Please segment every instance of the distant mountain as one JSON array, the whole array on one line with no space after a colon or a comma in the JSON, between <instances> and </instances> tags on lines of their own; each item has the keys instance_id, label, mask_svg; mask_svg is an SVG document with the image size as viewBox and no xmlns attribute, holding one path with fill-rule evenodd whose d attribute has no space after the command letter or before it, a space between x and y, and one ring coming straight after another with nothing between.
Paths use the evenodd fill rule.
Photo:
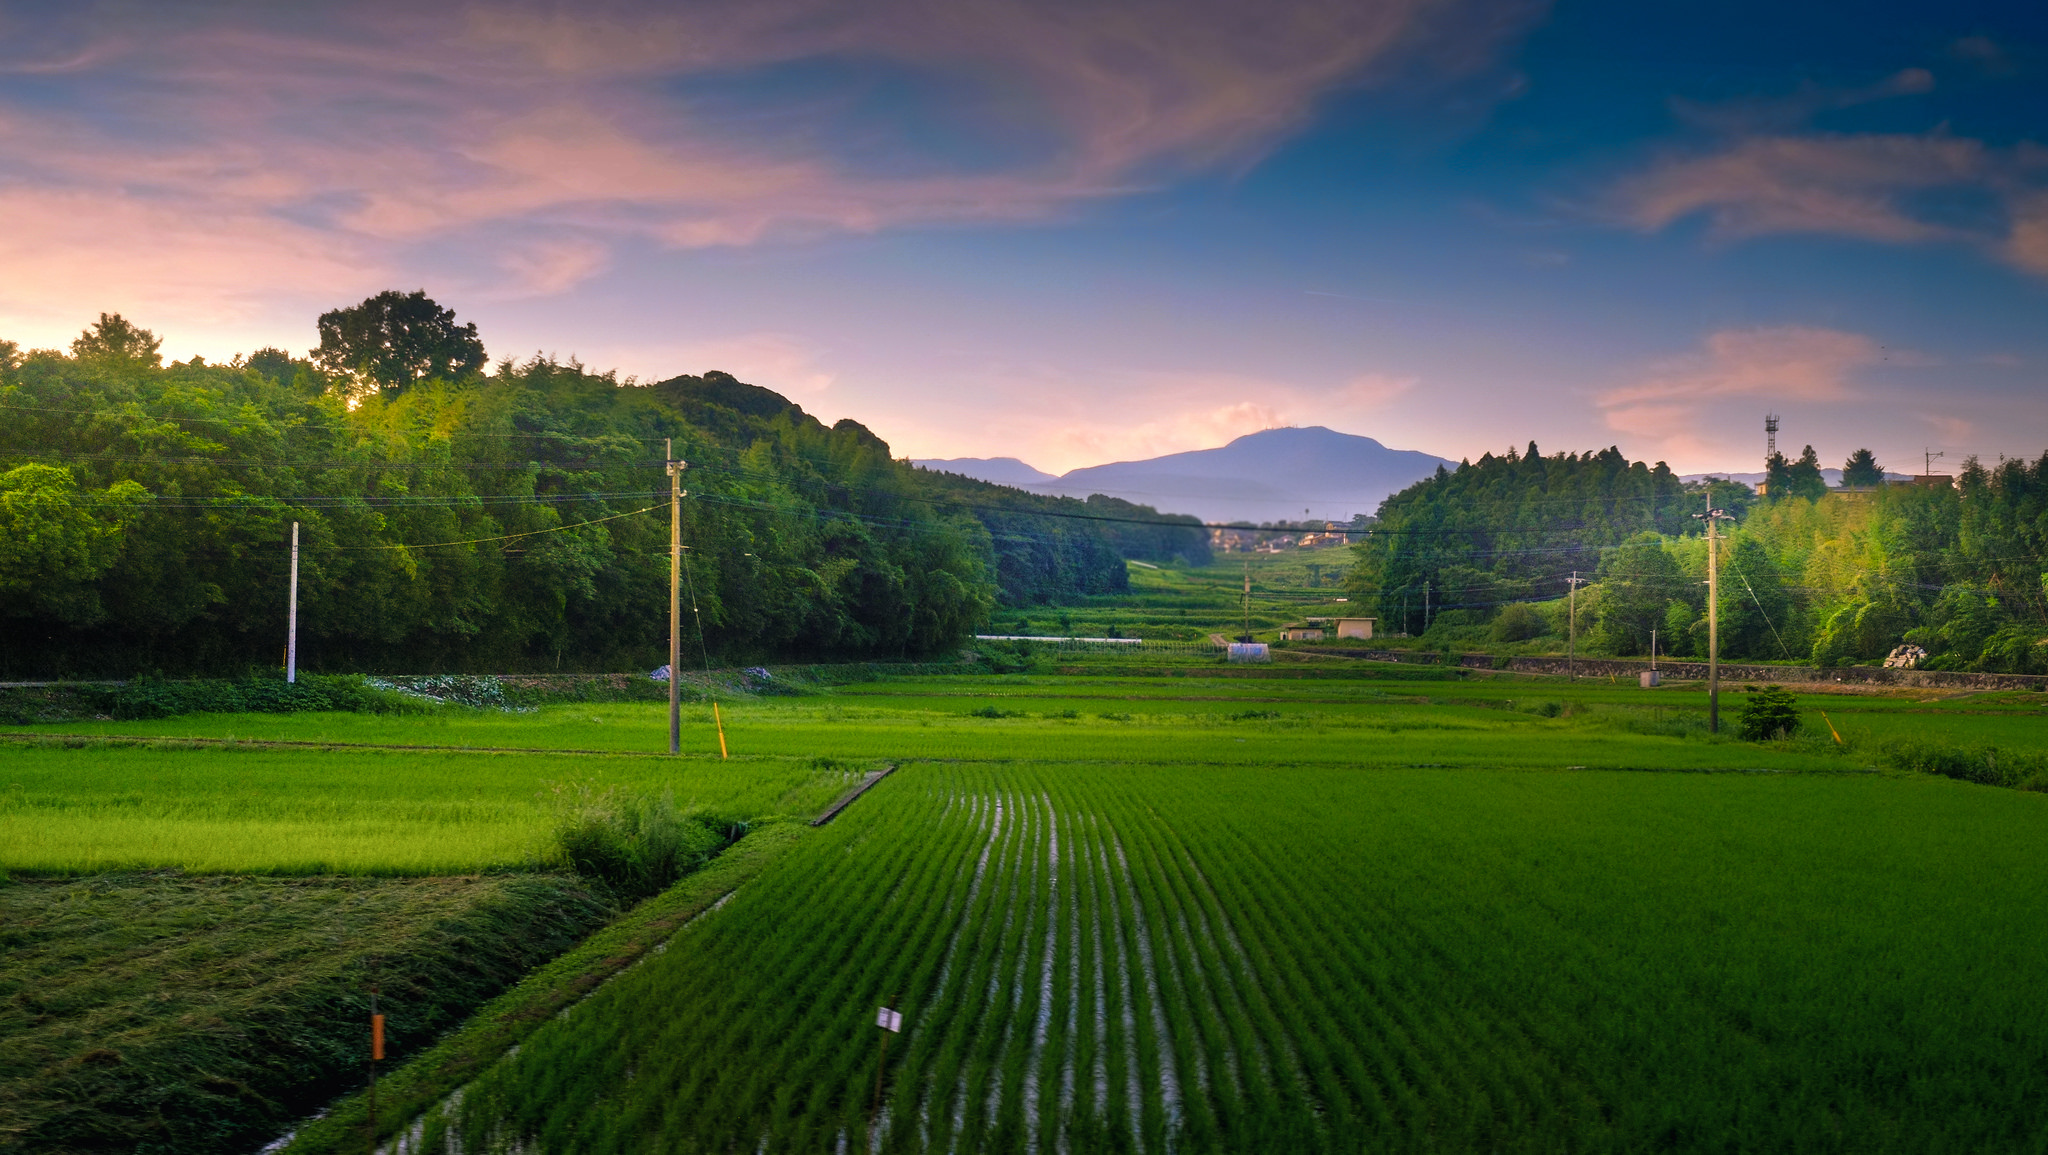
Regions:
<instances>
[{"instance_id":1,"label":"distant mountain","mask_svg":"<svg viewBox=\"0 0 2048 1155\"><path fill-rule=\"evenodd\" d=\"M1039 470L1014 457L990 458L930 459L913 460L912 464L929 470L953 473L992 483L1022 488L1037 486L1058 481L1056 476Z\"/></svg>"},{"instance_id":2,"label":"distant mountain","mask_svg":"<svg viewBox=\"0 0 2048 1155\"><path fill-rule=\"evenodd\" d=\"M1374 514L1384 497L1430 475L1440 465L1455 469L1456 463L1421 452L1389 449L1372 438L1339 433L1323 427L1273 429L1241 437L1222 447L1083 468L1055 478L1014 458L922 460L913 464L1049 494L1083 498L1098 493L1174 513L1192 514L1210 522L1265 522L1309 519L1348 520L1355 514Z\"/></svg>"}]
</instances>

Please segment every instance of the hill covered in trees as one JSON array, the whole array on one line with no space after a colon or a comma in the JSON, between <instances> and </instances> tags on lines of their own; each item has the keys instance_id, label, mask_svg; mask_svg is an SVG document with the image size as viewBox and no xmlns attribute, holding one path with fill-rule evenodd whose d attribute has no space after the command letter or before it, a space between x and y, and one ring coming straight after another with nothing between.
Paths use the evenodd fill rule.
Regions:
<instances>
[{"instance_id":1,"label":"hill covered in trees","mask_svg":"<svg viewBox=\"0 0 2048 1155\"><path fill-rule=\"evenodd\" d=\"M637 668L658 663L666 652L669 534L664 442L687 462L681 530L711 659L916 656L956 645L999 604L1023 605L1124 588L1124 556L1164 559L1192 547L1165 530L1094 520L1098 507L913 470L857 421L826 426L777 394L716 372L646 384L543 358L485 366L473 331L420 295L386 294L321 318L322 348L305 360L271 348L222 364L161 362L155 335L108 315L64 352L0 345L0 609L8 635L0 672L11 677L237 670L281 663L292 522L300 523L300 661L310 669L389 671ZM417 333L425 352L392 351ZM1149 508L1110 511L1155 520Z\"/></svg>"},{"instance_id":2,"label":"hill covered in trees","mask_svg":"<svg viewBox=\"0 0 2048 1155\"><path fill-rule=\"evenodd\" d=\"M1722 542L1718 616L1724 657L1831 664L1878 660L1903 641L1924 646L1936 668L2048 673L2048 461L1967 462L1954 487L1893 484L1850 494L1808 484L1773 485L1766 499L1725 480L1682 484L1662 463L1629 462L1618 450L1542 456L1532 442L1526 452L1481 457L1389 497L1373 535L1353 547L1358 560L1350 575L1352 597L1374 607L1389 632L1424 633L1452 642L1516 642L1567 631L1563 596L1574 573L1589 581L1578 593L1577 625L1582 652L1642 655L1656 630L1659 651L1676 655L1704 655L1707 553L1699 514L1711 503L1736 515ZM1818 464L1804 459L1789 468L1819 477Z\"/></svg>"}]
</instances>

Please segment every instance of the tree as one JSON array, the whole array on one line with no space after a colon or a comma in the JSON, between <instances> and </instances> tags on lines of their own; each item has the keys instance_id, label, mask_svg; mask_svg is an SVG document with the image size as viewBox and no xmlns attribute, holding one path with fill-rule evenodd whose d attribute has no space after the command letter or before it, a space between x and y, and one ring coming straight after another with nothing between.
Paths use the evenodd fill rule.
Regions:
<instances>
[{"instance_id":1,"label":"tree","mask_svg":"<svg viewBox=\"0 0 2048 1155\"><path fill-rule=\"evenodd\" d=\"M453 379L478 371L487 358L473 322L457 326L454 311L443 309L421 290L408 294L389 289L353 307L329 311L318 318L320 346L310 354L317 365L331 375L353 382L357 395L375 388L393 396L416 382L430 378Z\"/></svg>"},{"instance_id":2,"label":"tree","mask_svg":"<svg viewBox=\"0 0 2048 1155\"><path fill-rule=\"evenodd\" d=\"M264 347L249 355L244 363L245 367L272 381L287 384L293 379L295 368L292 357L286 351L273 347Z\"/></svg>"},{"instance_id":3,"label":"tree","mask_svg":"<svg viewBox=\"0 0 2048 1155\"><path fill-rule=\"evenodd\" d=\"M82 361L93 361L121 368L157 368L161 366L160 339L148 330L136 327L118 314L102 313L94 326L84 331L72 344L73 356Z\"/></svg>"},{"instance_id":4,"label":"tree","mask_svg":"<svg viewBox=\"0 0 2048 1155\"><path fill-rule=\"evenodd\" d=\"M31 462L0 473L0 598L10 613L23 616L46 614L66 623L91 624L104 616L100 600L93 585L118 559L126 520L147 495L135 481L122 481L102 491L81 495L69 469Z\"/></svg>"},{"instance_id":5,"label":"tree","mask_svg":"<svg viewBox=\"0 0 2048 1155\"><path fill-rule=\"evenodd\" d=\"M1866 448L1858 448L1845 460L1842 473L1843 486L1870 487L1882 484L1885 470L1877 462L1872 451Z\"/></svg>"},{"instance_id":6,"label":"tree","mask_svg":"<svg viewBox=\"0 0 2048 1155\"><path fill-rule=\"evenodd\" d=\"M1785 491L1783 497L1803 497L1813 501L1825 496L1828 488L1819 464L1817 454L1811 445L1807 445L1798 460L1785 469ZM1769 495L1774 498L1781 496L1774 484Z\"/></svg>"},{"instance_id":7,"label":"tree","mask_svg":"<svg viewBox=\"0 0 2048 1155\"><path fill-rule=\"evenodd\" d=\"M1647 653L1651 631L1663 628L1670 600L1688 590L1688 581L1675 558L1666 551L1658 534L1648 531L1629 540L1603 558L1599 572L1601 594L1600 637L1606 648L1619 655Z\"/></svg>"}]
</instances>

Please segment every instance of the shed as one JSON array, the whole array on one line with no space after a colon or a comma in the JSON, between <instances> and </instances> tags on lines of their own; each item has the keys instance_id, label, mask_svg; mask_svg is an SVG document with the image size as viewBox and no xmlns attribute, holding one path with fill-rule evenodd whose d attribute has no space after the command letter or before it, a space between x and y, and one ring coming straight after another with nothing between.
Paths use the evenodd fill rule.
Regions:
<instances>
[{"instance_id":1,"label":"shed","mask_svg":"<svg viewBox=\"0 0 2048 1155\"><path fill-rule=\"evenodd\" d=\"M1367 617L1341 617L1335 619L1336 637L1369 640L1373 637L1373 629L1377 618Z\"/></svg>"},{"instance_id":2,"label":"shed","mask_svg":"<svg viewBox=\"0 0 2048 1155\"><path fill-rule=\"evenodd\" d=\"M1291 623L1281 628L1280 636L1283 641L1321 641L1326 635L1325 630L1320 624L1300 623Z\"/></svg>"}]
</instances>

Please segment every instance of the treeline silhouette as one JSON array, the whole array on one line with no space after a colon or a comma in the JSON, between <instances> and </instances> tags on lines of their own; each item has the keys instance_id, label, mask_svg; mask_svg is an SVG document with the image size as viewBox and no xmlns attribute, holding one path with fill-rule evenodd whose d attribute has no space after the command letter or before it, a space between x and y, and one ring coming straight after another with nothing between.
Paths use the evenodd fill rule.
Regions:
<instances>
[{"instance_id":1,"label":"treeline silhouette","mask_svg":"<svg viewBox=\"0 0 2048 1155\"><path fill-rule=\"evenodd\" d=\"M281 664L292 522L300 523L299 622L301 666L334 671L619 670L665 661L669 582L666 441L688 465L681 521L689 583L709 660L916 656L955 646L1000 603L1020 605L1125 589L1124 555L1164 561L1206 544L1205 531L1107 523L1069 515L1104 508L925 473L893 459L884 441L851 419L828 427L779 395L716 372L644 384L544 357L486 367L465 352L472 335L431 302L387 294L364 303L352 329L323 316L323 348L307 360L270 348L225 364L162 363L155 334L107 314L66 352L0 347L0 673L10 678L239 671ZM442 320L437 356L381 360L350 362L351 349L406 340L405 330L377 326L399 306ZM686 654L702 659L686 600ZM1132 521L1163 520L1150 508L1122 506Z\"/></svg>"}]
</instances>

